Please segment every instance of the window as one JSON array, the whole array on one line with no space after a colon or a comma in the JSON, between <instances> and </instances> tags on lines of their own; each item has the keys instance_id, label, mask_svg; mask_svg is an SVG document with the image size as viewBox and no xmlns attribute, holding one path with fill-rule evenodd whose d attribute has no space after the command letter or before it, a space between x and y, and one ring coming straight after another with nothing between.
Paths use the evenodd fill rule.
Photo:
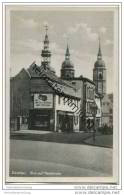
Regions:
<instances>
[{"instance_id":1,"label":"window","mask_svg":"<svg viewBox=\"0 0 124 195\"><path fill-rule=\"evenodd\" d=\"M88 98L88 88L86 86L86 98Z\"/></svg>"},{"instance_id":2,"label":"window","mask_svg":"<svg viewBox=\"0 0 124 195\"><path fill-rule=\"evenodd\" d=\"M74 81L71 83L74 85L77 83Z\"/></svg>"},{"instance_id":3,"label":"window","mask_svg":"<svg viewBox=\"0 0 124 195\"><path fill-rule=\"evenodd\" d=\"M63 98L63 103L65 106L66 99L67 98Z\"/></svg>"},{"instance_id":4,"label":"window","mask_svg":"<svg viewBox=\"0 0 124 195\"><path fill-rule=\"evenodd\" d=\"M86 106L87 108L87 114L88 112L88 102Z\"/></svg>"},{"instance_id":5,"label":"window","mask_svg":"<svg viewBox=\"0 0 124 195\"><path fill-rule=\"evenodd\" d=\"M112 114L112 109L109 110L110 114Z\"/></svg>"},{"instance_id":6,"label":"window","mask_svg":"<svg viewBox=\"0 0 124 195\"><path fill-rule=\"evenodd\" d=\"M92 99L92 90L89 90L89 98Z\"/></svg>"},{"instance_id":7,"label":"window","mask_svg":"<svg viewBox=\"0 0 124 195\"><path fill-rule=\"evenodd\" d=\"M87 113L91 112L90 111L90 109L89 106L90 106L88 101L87 104Z\"/></svg>"},{"instance_id":8,"label":"window","mask_svg":"<svg viewBox=\"0 0 124 195\"><path fill-rule=\"evenodd\" d=\"M98 114L100 114L100 109L98 109Z\"/></svg>"},{"instance_id":9,"label":"window","mask_svg":"<svg viewBox=\"0 0 124 195\"><path fill-rule=\"evenodd\" d=\"M93 100L94 98L94 90L93 88L92 95Z\"/></svg>"},{"instance_id":10,"label":"window","mask_svg":"<svg viewBox=\"0 0 124 195\"><path fill-rule=\"evenodd\" d=\"M99 76L100 81L103 77L101 72L99 75Z\"/></svg>"},{"instance_id":11,"label":"window","mask_svg":"<svg viewBox=\"0 0 124 195\"><path fill-rule=\"evenodd\" d=\"M98 85L98 92L101 93L102 93L102 82L99 82Z\"/></svg>"},{"instance_id":12,"label":"window","mask_svg":"<svg viewBox=\"0 0 124 195\"><path fill-rule=\"evenodd\" d=\"M70 78L70 75L68 74L65 75L67 76L65 77Z\"/></svg>"},{"instance_id":13,"label":"window","mask_svg":"<svg viewBox=\"0 0 124 195\"><path fill-rule=\"evenodd\" d=\"M89 91L88 98L91 99L91 90L89 88Z\"/></svg>"},{"instance_id":14,"label":"window","mask_svg":"<svg viewBox=\"0 0 124 195\"><path fill-rule=\"evenodd\" d=\"M61 102L61 98L62 97L58 96L58 104L62 103Z\"/></svg>"}]
</instances>

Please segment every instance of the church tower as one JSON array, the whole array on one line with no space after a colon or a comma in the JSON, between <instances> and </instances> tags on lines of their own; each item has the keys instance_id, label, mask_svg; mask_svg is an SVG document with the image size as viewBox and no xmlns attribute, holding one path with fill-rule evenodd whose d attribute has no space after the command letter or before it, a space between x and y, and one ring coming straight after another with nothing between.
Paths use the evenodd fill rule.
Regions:
<instances>
[{"instance_id":1,"label":"church tower","mask_svg":"<svg viewBox=\"0 0 124 195\"><path fill-rule=\"evenodd\" d=\"M70 79L74 78L75 74L74 66L72 62L70 60L70 54L68 45L67 43L67 47L65 55L65 59L63 63L62 62L61 74L61 78L64 79Z\"/></svg>"},{"instance_id":2,"label":"church tower","mask_svg":"<svg viewBox=\"0 0 124 195\"><path fill-rule=\"evenodd\" d=\"M95 89L97 94L98 94L102 97L100 98L104 97L104 96L106 93L106 72L105 63L102 58L102 54L101 50L100 39L99 40L99 47L97 56L97 60L94 65L93 74L93 80L95 84L96 88Z\"/></svg>"},{"instance_id":3,"label":"church tower","mask_svg":"<svg viewBox=\"0 0 124 195\"><path fill-rule=\"evenodd\" d=\"M46 27L46 32L44 42L44 47L41 53L42 61L41 62L41 66L43 66L44 70L49 70L54 73L55 73L55 70L50 66L51 58L51 51L49 49L49 40L47 32L48 31L48 27L46 24L45 29Z\"/></svg>"}]
</instances>

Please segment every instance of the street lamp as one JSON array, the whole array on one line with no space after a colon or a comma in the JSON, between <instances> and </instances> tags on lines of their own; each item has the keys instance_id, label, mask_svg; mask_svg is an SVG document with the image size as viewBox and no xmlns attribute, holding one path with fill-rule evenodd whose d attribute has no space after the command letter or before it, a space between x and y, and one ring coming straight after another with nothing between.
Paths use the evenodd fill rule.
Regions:
<instances>
[{"instance_id":1,"label":"street lamp","mask_svg":"<svg viewBox=\"0 0 124 195\"><path fill-rule=\"evenodd\" d=\"M93 117L94 122L93 131L93 140L95 144L95 137L96 129L95 124L95 120L97 112L97 106L95 102L94 101L92 105L91 103L91 110Z\"/></svg>"}]
</instances>

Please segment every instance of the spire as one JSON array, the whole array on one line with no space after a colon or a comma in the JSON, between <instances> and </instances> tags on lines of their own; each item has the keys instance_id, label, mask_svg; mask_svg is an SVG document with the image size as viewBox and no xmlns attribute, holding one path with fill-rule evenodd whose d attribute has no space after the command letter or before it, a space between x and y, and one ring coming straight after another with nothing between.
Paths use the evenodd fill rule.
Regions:
<instances>
[{"instance_id":1,"label":"spire","mask_svg":"<svg viewBox=\"0 0 124 195\"><path fill-rule=\"evenodd\" d=\"M70 55L68 43L67 44L66 53L65 54L65 58L68 59L70 58Z\"/></svg>"},{"instance_id":2,"label":"spire","mask_svg":"<svg viewBox=\"0 0 124 195\"><path fill-rule=\"evenodd\" d=\"M45 31L46 31L44 43L44 49L47 48L45 49L49 48L49 41L47 31L48 31L48 27L49 26L45 25Z\"/></svg>"},{"instance_id":3,"label":"spire","mask_svg":"<svg viewBox=\"0 0 124 195\"><path fill-rule=\"evenodd\" d=\"M98 60L101 59L102 59L101 44L100 43L100 35L99 38L99 46L97 58Z\"/></svg>"},{"instance_id":4,"label":"spire","mask_svg":"<svg viewBox=\"0 0 124 195\"><path fill-rule=\"evenodd\" d=\"M65 54L65 59L62 64L61 73L61 78L64 79L68 79L66 80L73 78L74 78L75 74L74 65L71 61L70 58L69 46L67 42L67 46Z\"/></svg>"},{"instance_id":5,"label":"spire","mask_svg":"<svg viewBox=\"0 0 124 195\"><path fill-rule=\"evenodd\" d=\"M48 28L47 24L45 25L46 35L47 35Z\"/></svg>"},{"instance_id":6,"label":"spire","mask_svg":"<svg viewBox=\"0 0 124 195\"><path fill-rule=\"evenodd\" d=\"M48 27L49 26L45 25L45 30L46 32L44 42L44 47L41 53L42 59L41 65L42 64L45 70L48 66L49 66L50 62L51 53L49 49L49 42L48 35L47 30L48 32Z\"/></svg>"}]
</instances>

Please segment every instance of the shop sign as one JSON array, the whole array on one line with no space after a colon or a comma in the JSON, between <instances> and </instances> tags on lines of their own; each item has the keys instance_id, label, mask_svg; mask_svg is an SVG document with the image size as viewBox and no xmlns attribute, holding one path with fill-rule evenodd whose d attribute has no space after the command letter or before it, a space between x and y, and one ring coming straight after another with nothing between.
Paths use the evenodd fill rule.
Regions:
<instances>
[{"instance_id":1,"label":"shop sign","mask_svg":"<svg viewBox=\"0 0 124 195\"><path fill-rule=\"evenodd\" d=\"M53 95L51 94L34 94L34 108L52 108L53 106Z\"/></svg>"}]
</instances>

